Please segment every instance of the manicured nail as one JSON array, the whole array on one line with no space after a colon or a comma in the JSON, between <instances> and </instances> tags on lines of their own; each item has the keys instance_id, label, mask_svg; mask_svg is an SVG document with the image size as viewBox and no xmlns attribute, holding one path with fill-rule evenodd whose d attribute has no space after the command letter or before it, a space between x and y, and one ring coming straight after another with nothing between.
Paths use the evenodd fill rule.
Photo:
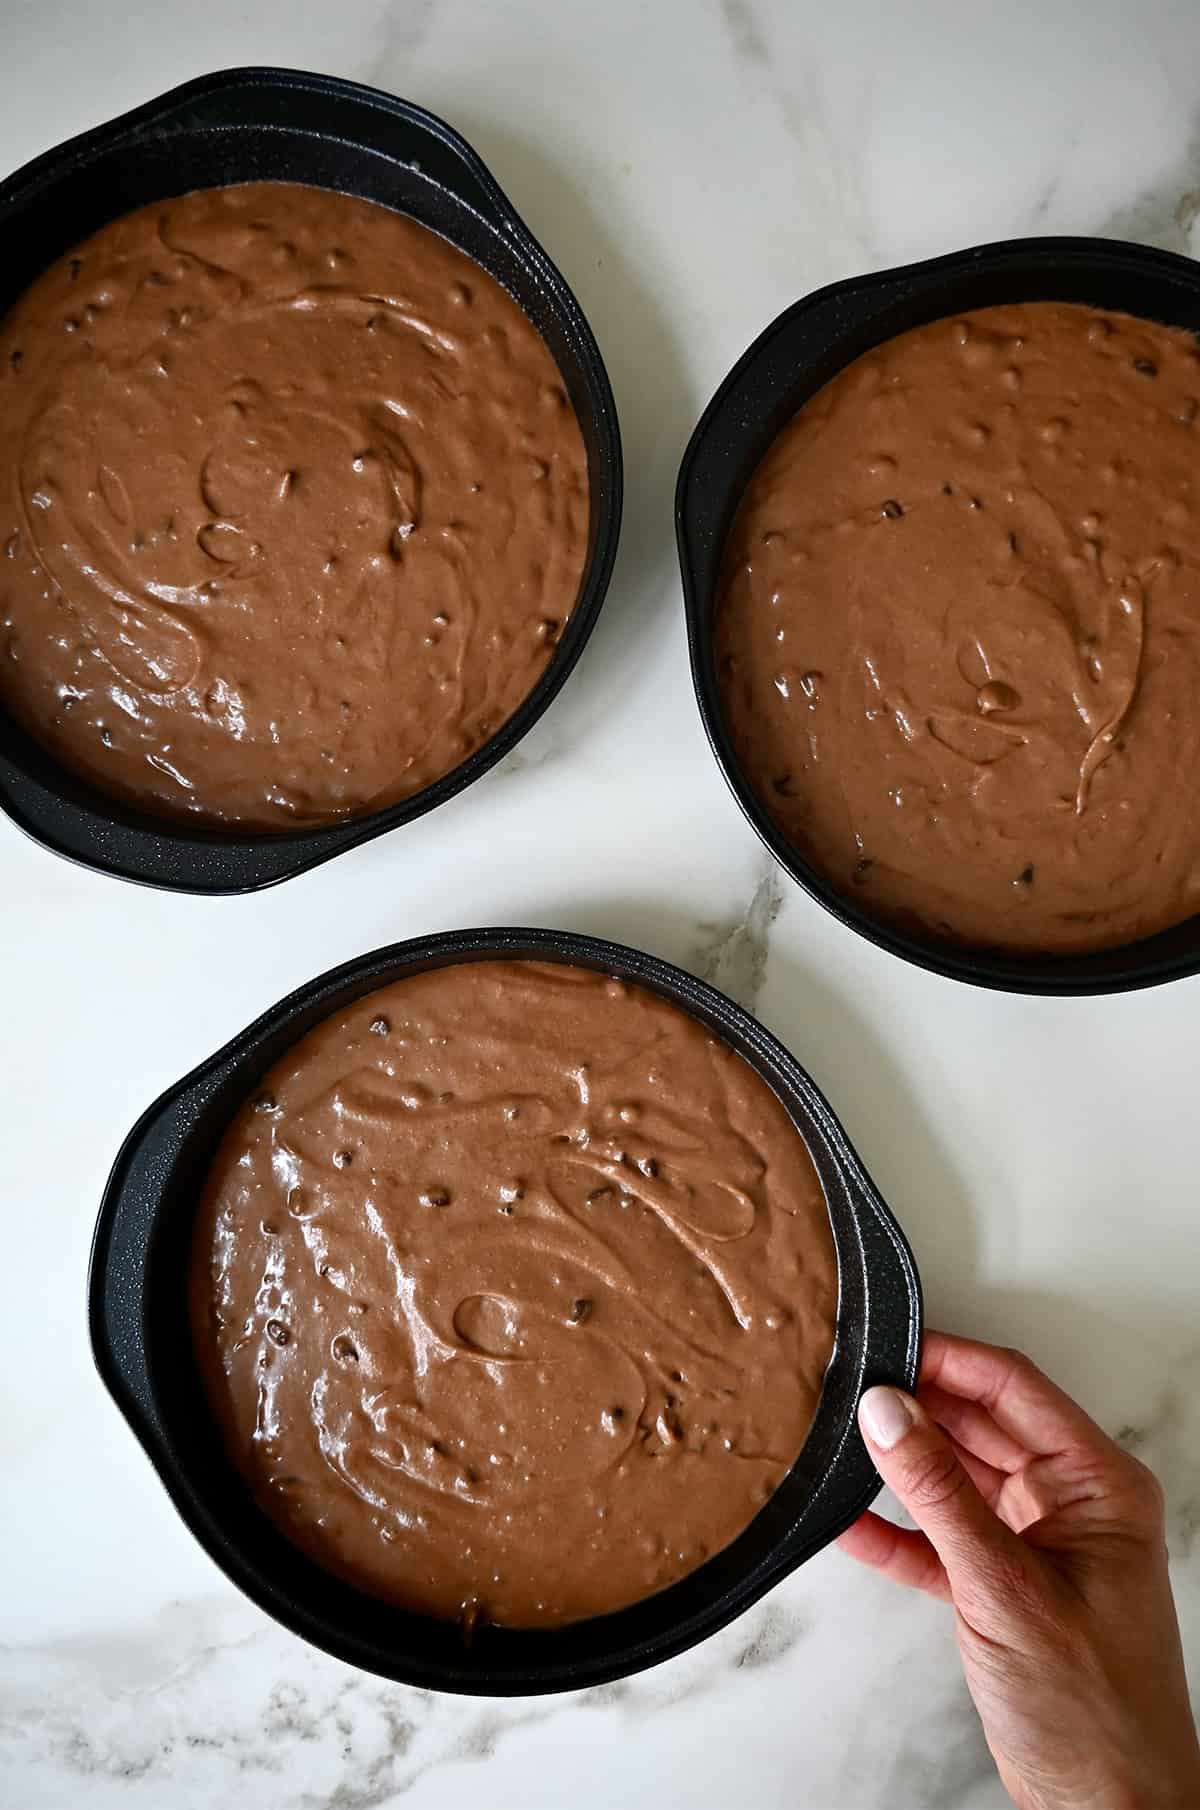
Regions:
<instances>
[{"instance_id":1,"label":"manicured nail","mask_svg":"<svg viewBox=\"0 0 1200 1810\"><path fill-rule=\"evenodd\" d=\"M899 1390L888 1386L876 1386L866 1390L859 1404L860 1427L874 1444L884 1450L889 1450L907 1434L915 1422L914 1407L909 1397Z\"/></svg>"}]
</instances>

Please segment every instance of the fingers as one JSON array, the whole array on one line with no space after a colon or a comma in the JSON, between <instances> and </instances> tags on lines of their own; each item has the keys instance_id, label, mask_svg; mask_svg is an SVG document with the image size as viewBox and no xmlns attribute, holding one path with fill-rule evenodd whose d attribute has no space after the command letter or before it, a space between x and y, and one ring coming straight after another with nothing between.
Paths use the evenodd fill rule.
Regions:
<instances>
[{"instance_id":1,"label":"fingers","mask_svg":"<svg viewBox=\"0 0 1200 1810\"><path fill-rule=\"evenodd\" d=\"M953 1438L951 1442L959 1459L979 1494L987 1505L994 1511L1006 1483L1010 1481L1008 1473L999 1470L978 1459Z\"/></svg>"},{"instance_id":2,"label":"fingers","mask_svg":"<svg viewBox=\"0 0 1200 1810\"><path fill-rule=\"evenodd\" d=\"M938 1385L922 1383L917 1390L918 1398L932 1418L950 1435L957 1445L995 1471L1007 1475L1017 1472L1030 1462L1030 1453L1024 1445L998 1425L988 1410L978 1403L953 1394Z\"/></svg>"},{"instance_id":3,"label":"fingers","mask_svg":"<svg viewBox=\"0 0 1200 1810\"><path fill-rule=\"evenodd\" d=\"M881 1476L924 1533L945 1570L949 1589L957 1607L982 1633L1009 1620L1010 1598L1018 1582L1029 1579L1033 1560L1014 1533L989 1509L952 1443L915 1399L890 1386L867 1389L859 1405L859 1427ZM872 1533L861 1537L878 1540L882 1537Z\"/></svg>"},{"instance_id":4,"label":"fingers","mask_svg":"<svg viewBox=\"0 0 1200 1810\"><path fill-rule=\"evenodd\" d=\"M981 1405L990 1412L997 1426L1032 1453L1048 1455L1081 1447L1107 1452L1119 1449L1075 1401L1048 1379L1025 1355L1014 1351L934 1332L926 1336L921 1372L921 1384Z\"/></svg>"},{"instance_id":5,"label":"fingers","mask_svg":"<svg viewBox=\"0 0 1200 1810\"><path fill-rule=\"evenodd\" d=\"M1076 1532L1103 1527L1156 1536L1162 1522L1161 1491L1153 1475L1106 1434L1071 1397L1054 1385L1024 1354L934 1332L927 1337L919 1392L932 1414L970 1454L1028 1484L1029 1503L1022 1507L1019 1489L985 1494L990 1501L1011 1501L1010 1525L1025 1528L1042 1513L1056 1518L1032 1543L1042 1545L1064 1537L1063 1515L1069 1515Z\"/></svg>"},{"instance_id":6,"label":"fingers","mask_svg":"<svg viewBox=\"0 0 1200 1810\"><path fill-rule=\"evenodd\" d=\"M902 1529L868 1510L839 1537L837 1543L840 1549L859 1562L879 1570L898 1583L923 1591L942 1600L949 1600L950 1592L945 1570L927 1537L918 1531Z\"/></svg>"},{"instance_id":7,"label":"fingers","mask_svg":"<svg viewBox=\"0 0 1200 1810\"><path fill-rule=\"evenodd\" d=\"M1117 1533L1159 1543L1163 1539L1164 1509L1162 1489L1153 1473L1131 1455L1114 1446L1112 1452L1079 1451L1032 1462L1019 1479L1034 1509L1024 1535L1033 1546L1062 1550L1087 1540L1094 1532L1108 1536Z\"/></svg>"}]
</instances>

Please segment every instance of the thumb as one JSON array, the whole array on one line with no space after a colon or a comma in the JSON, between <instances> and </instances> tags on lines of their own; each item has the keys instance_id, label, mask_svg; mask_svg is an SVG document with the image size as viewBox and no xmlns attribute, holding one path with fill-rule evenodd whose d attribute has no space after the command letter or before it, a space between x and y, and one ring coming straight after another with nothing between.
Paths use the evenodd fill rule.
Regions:
<instances>
[{"instance_id":1,"label":"thumb","mask_svg":"<svg viewBox=\"0 0 1200 1810\"><path fill-rule=\"evenodd\" d=\"M1009 1618L1016 1586L1027 1577L1031 1561L1026 1547L984 1502L948 1438L913 1397L894 1387L878 1386L866 1390L859 1404L859 1425L869 1452L884 1481L929 1540L945 1568L955 1606L982 1632L999 1631Z\"/></svg>"}]
</instances>

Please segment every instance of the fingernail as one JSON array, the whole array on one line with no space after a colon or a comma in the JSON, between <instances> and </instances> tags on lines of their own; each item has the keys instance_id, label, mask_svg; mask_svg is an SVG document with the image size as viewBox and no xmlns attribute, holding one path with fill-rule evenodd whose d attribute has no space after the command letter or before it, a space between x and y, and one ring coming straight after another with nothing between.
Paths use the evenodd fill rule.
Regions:
<instances>
[{"instance_id":1,"label":"fingernail","mask_svg":"<svg viewBox=\"0 0 1200 1810\"><path fill-rule=\"evenodd\" d=\"M866 1390L859 1403L860 1426L874 1444L884 1450L889 1450L907 1434L915 1422L914 1407L909 1397L899 1390L888 1386L876 1386Z\"/></svg>"}]
</instances>

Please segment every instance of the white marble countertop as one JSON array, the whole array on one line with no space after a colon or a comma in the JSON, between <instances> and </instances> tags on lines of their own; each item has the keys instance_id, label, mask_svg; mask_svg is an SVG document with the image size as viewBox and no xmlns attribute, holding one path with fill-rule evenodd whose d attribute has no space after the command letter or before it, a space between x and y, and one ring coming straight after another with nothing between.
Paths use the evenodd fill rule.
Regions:
<instances>
[{"instance_id":1,"label":"white marble countertop","mask_svg":"<svg viewBox=\"0 0 1200 1810\"><path fill-rule=\"evenodd\" d=\"M328 965L389 940L464 923L523 922L612 934L696 968L754 1007L824 1085L917 1248L932 1322L1025 1346L1161 1471L1193 1685L1200 1686L1200 1369L1197 1063L1200 980L1120 998L1060 1002L987 995L913 970L863 945L775 872L715 772L693 704L670 519L675 469L690 426L735 357L778 309L830 279L1016 233L1089 232L1200 249L1200 12L1186 0L1014 0L994 10L949 0L872 1L634 0L338 0L338 5L8 0L0 75L0 168L205 70L254 61L330 71L387 87L440 111L472 140L575 287L599 337L618 397L627 457L626 527L613 590L582 664L543 722L505 766L436 814L258 898L204 901L139 890L67 866L0 823L6 986L0 1072L5 1162L0 1532L0 1801L14 1810L185 1810L230 1801L243 1810L491 1805L500 1810L724 1810L970 1810L1003 1802L959 1677L948 1616L825 1552L719 1638L622 1687L503 1706L424 1695L355 1672L306 1648L241 1599L186 1533L91 1368L83 1309L84 1273L97 1199L120 1137L153 1096L281 993Z\"/></svg>"}]
</instances>

